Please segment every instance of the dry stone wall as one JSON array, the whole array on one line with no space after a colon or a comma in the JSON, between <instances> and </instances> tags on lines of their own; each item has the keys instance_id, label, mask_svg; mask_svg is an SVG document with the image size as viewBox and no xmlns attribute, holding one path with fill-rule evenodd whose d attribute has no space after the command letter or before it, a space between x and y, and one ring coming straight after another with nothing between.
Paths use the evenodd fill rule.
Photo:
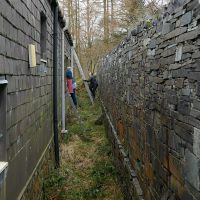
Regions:
<instances>
[{"instance_id":1,"label":"dry stone wall","mask_svg":"<svg viewBox=\"0 0 200 200\"><path fill-rule=\"evenodd\" d=\"M200 2L197 0L173 1L164 11L163 15L153 23L154 27L148 28L144 22L140 23L136 28L132 29L126 39L108 55L101 60L101 66L98 73L100 95L108 117L107 124L108 133L112 143L115 156L118 163L118 169L124 169L125 164L127 157L139 181L143 194L143 199L170 199L193 200L200 199ZM124 185L127 191L127 199L134 199L135 194L130 192L130 183ZM123 159L121 159L120 149L123 149L124 153ZM130 175L127 171L126 176Z\"/></svg>"}]
</instances>

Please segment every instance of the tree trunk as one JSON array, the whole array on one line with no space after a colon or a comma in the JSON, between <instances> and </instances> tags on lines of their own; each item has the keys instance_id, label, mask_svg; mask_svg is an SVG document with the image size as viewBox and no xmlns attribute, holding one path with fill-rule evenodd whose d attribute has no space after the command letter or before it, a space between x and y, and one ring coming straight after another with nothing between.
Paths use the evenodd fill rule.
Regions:
<instances>
[{"instance_id":1,"label":"tree trunk","mask_svg":"<svg viewBox=\"0 0 200 200\"><path fill-rule=\"evenodd\" d=\"M77 52L79 56L80 50L80 0L76 0L78 1L77 6Z\"/></svg>"},{"instance_id":2,"label":"tree trunk","mask_svg":"<svg viewBox=\"0 0 200 200\"><path fill-rule=\"evenodd\" d=\"M108 27L108 0L104 0L104 42L107 43L108 43L109 34Z\"/></svg>"},{"instance_id":3,"label":"tree trunk","mask_svg":"<svg viewBox=\"0 0 200 200\"><path fill-rule=\"evenodd\" d=\"M111 17L110 30L111 35L113 33L114 25L114 19L113 21L114 17L114 0L110 0L111 2Z\"/></svg>"},{"instance_id":4,"label":"tree trunk","mask_svg":"<svg viewBox=\"0 0 200 200\"><path fill-rule=\"evenodd\" d=\"M87 0L87 35L88 45L89 49L91 47L91 43L90 28L90 2L91 1Z\"/></svg>"}]
</instances>

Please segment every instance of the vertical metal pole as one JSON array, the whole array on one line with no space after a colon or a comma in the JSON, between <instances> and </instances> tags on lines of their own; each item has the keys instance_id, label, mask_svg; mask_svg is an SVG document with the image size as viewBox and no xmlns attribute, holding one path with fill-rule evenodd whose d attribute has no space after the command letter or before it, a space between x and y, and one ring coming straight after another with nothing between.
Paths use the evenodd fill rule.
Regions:
<instances>
[{"instance_id":1,"label":"vertical metal pole","mask_svg":"<svg viewBox=\"0 0 200 200\"><path fill-rule=\"evenodd\" d=\"M64 84L64 30L62 30L62 133L65 129L65 101L64 103L65 99L64 90L65 89Z\"/></svg>"},{"instance_id":2,"label":"vertical metal pole","mask_svg":"<svg viewBox=\"0 0 200 200\"><path fill-rule=\"evenodd\" d=\"M53 46L53 119L54 135L54 139L55 157L56 166L57 168L60 166L59 151L58 133L58 121L57 104L57 57L58 39L58 7L57 3L54 7L54 29Z\"/></svg>"},{"instance_id":3,"label":"vertical metal pole","mask_svg":"<svg viewBox=\"0 0 200 200\"><path fill-rule=\"evenodd\" d=\"M65 54L64 49L64 44L65 40L64 33L66 29L66 28L67 27L63 28L62 33L62 131L60 132L65 133L67 133L67 130L65 130L66 126L65 128L65 75L64 66L65 68L64 63Z\"/></svg>"}]
</instances>

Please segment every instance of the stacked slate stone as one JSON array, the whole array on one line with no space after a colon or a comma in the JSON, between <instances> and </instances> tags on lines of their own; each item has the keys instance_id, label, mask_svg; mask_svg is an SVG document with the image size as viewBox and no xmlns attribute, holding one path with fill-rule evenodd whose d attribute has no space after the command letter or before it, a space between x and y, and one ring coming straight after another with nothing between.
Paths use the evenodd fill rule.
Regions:
<instances>
[{"instance_id":1,"label":"stacked slate stone","mask_svg":"<svg viewBox=\"0 0 200 200\"><path fill-rule=\"evenodd\" d=\"M126 153L124 157L129 159L131 166L135 171L144 195L144 199L163 199L200 200L200 89L200 4L199 0L174 1L165 10L165 12L155 26L149 29L145 29L145 23L143 22L133 29L127 38L115 49L108 55L101 60L101 67L98 73L100 95L106 111L114 128L107 128L108 133L113 145L114 154L118 163L119 171L124 175L124 166L125 160L120 158L119 148L116 147L117 143ZM123 183L128 199L135 199L135 194L130 195L129 186ZM112 134L116 129L117 137ZM116 143L116 138L121 142Z\"/></svg>"}]
</instances>

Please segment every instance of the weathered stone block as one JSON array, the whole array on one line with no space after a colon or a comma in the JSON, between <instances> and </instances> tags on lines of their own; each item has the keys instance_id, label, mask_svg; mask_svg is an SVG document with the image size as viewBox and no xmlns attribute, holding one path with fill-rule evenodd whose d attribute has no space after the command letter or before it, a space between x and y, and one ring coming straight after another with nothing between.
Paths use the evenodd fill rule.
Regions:
<instances>
[{"instance_id":1,"label":"weathered stone block","mask_svg":"<svg viewBox=\"0 0 200 200\"><path fill-rule=\"evenodd\" d=\"M188 32L183 34L179 36L176 40L177 43L182 42L189 40L191 40L197 38L198 34L198 29L195 30L190 32Z\"/></svg>"},{"instance_id":2,"label":"weathered stone block","mask_svg":"<svg viewBox=\"0 0 200 200\"><path fill-rule=\"evenodd\" d=\"M187 27L181 27L179 28L178 28L165 35L164 40L168 40L176 37L186 32L187 31Z\"/></svg>"},{"instance_id":3,"label":"weathered stone block","mask_svg":"<svg viewBox=\"0 0 200 200\"><path fill-rule=\"evenodd\" d=\"M192 58L195 59L200 58L200 51L196 51L196 52L192 54Z\"/></svg>"},{"instance_id":4,"label":"weathered stone block","mask_svg":"<svg viewBox=\"0 0 200 200\"><path fill-rule=\"evenodd\" d=\"M180 45L176 47L176 53L175 60L176 62L181 60L182 58L182 51L183 47L184 46Z\"/></svg>"},{"instance_id":5,"label":"weathered stone block","mask_svg":"<svg viewBox=\"0 0 200 200\"><path fill-rule=\"evenodd\" d=\"M164 57L159 60L160 61L160 65L162 66L169 65L173 63L174 63L175 57L175 55L172 55L168 57Z\"/></svg>"},{"instance_id":6,"label":"weathered stone block","mask_svg":"<svg viewBox=\"0 0 200 200\"><path fill-rule=\"evenodd\" d=\"M174 16L174 18L176 18L182 16L184 13L185 15L186 9L181 9L177 12L176 13Z\"/></svg>"},{"instance_id":7,"label":"weathered stone block","mask_svg":"<svg viewBox=\"0 0 200 200\"><path fill-rule=\"evenodd\" d=\"M179 157L183 158L184 154L184 146L183 142L184 143L180 136L177 135L177 133L176 135L174 131L171 131L169 135L168 144L170 149L172 149L177 155Z\"/></svg>"},{"instance_id":8,"label":"weathered stone block","mask_svg":"<svg viewBox=\"0 0 200 200\"><path fill-rule=\"evenodd\" d=\"M192 22L192 23L188 25L188 32L191 31L196 30L198 28L197 21L196 21Z\"/></svg>"},{"instance_id":9,"label":"weathered stone block","mask_svg":"<svg viewBox=\"0 0 200 200\"><path fill-rule=\"evenodd\" d=\"M176 50L176 46L172 46L174 47L168 48L165 50L164 51L161 55L164 57L167 57L172 55L175 54Z\"/></svg>"},{"instance_id":10,"label":"weathered stone block","mask_svg":"<svg viewBox=\"0 0 200 200\"><path fill-rule=\"evenodd\" d=\"M198 119L200 119L200 111L195 109L191 109L190 115Z\"/></svg>"},{"instance_id":11,"label":"weathered stone block","mask_svg":"<svg viewBox=\"0 0 200 200\"><path fill-rule=\"evenodd\" d=\"M3 18L4 17L0 16L0 34L3 34L3 26L4 28L3 23Z\"/></svg>"},{"instance_id":12,"label":"weathered stone block","mask_svg":"<svg viewBox=\"0 0 200 200\"><path fill-rule=\"evenodd\" d=\"M199 191L200 191L200 176L199 172L200 164L200 159L198 158L192 153L187 149L186 148L185 157L185 162L184 166L185 176L186 181L188 181L193 187Z\"/></svg>"},{"instance_id":13,"label":"weathered stone block","mask_svg":"<svg viewBox=\"0 0 200 200\"><path fill-rule=\"evenodd\" d=\"M146 47L149 43L151 39L149 38L145 38L143 42L143 46Z\"/></svg>"},{"instance_id":14,"label":"weathered stone block","mask_svg":"<svg viewBox=\"0 0 200 200\"><path fill-rule=\"evenodd\" d=\"M152 49L156 48L156 39L152 39L149 44L148 46L151 50Z\"/></svg>"},{"instance_id":15,"label":"weathered stone block","mask_svg":"<svg viewBox=\"0 0 200 200\"><path fill-rule=\"evenodd\" d=\"M181 89L181 90L180 94L184 96L189 96L192 92L193 91L189 88L185 88Z\"/></svg>"},{"instance_id":16,"label":"weathered stone block","mask_svg":"<svg viewBox=\"0 0 200 200\"><path fill-rule=\"evenodd\" d=\"M177 88L182 88L183 86L184 79L182 78L178 78L177 80L176 78L175 85Z\"/></svg>"},{"instance_id":17,"label":"weathered stone block","mask_svg":"<svg viewBox=\"0 0 200 200\"><path fill-rule=\"evenodd\" d=\"M152 49L148 49L147 54L149 56L154 56L155 54L155 49L150 50Z\"/></svg>"},{"instance_id":18,"label":"weathered stone block","mask_svg":"<svg viewBox=\"0 0 200 200\"><path fill-rule=\"evenodd\" d=\"M196 46L194 45L184 45L183 48L183 53L191 53L195 51L196 50Z\"/></svg>"},{"instance_id":19,"label":"weathered stone block","mask_svg":"<svg viewBox=\"0 0 200 200\"><path fill-rule=\"evenodd\" d=\"M197 89L196 95L199 96L200 96L200 82L198 80L197 84L196 89L197 87L196 91Z\"/></svg>"},{"instance_id":20,"label":"weathered stone block","mask_svg":"<svg viewBox=\"0 0 200 200\"><path fill-rule=\"evenodd\" d=\"M180 21L180 25L183 26L187 25L188 24L192 21L192 12L190 11L188 12L181 17Z\"/></svg>"},{"instance_id":21,"label":"weathered stone block","mask_svg":"<svg viewBox=\"0 0 200 200\"><path fill-rule=\"evenodd\" d=\"M193 147L193 151L194 155L198 158L200 158L200 129L198 129L194 127L194 132Z\"/></svg>"},{"instance_id":22,"label":"weathered stone block","mask_svg":"<svg viewBox=\"0 0 200 200\"><path fill-rule=\"evenodd\" d=\"M189 11L190 11L194 10L196 10L194 9L199 7L199 0L193 0L189 2L188 3L186 8L188 12Z\"/></svg>"},{"instance_id":23,"label":"weathered stone block","mask_svg":"<svg viewBox=\"0 0 200 200\"><path fill-rule=\"evenodd\" d=\"M188 53L183 53L185 54L182 54L181 60L185 60L192 57L192 54Z\"/></svg>"},{"instance_id":24,"label":"weathered stone block","mask_svg":"<svg viewBox=\"0 0 200 200\"><path fill-rule=\"evenodd\" d=\"M193 144L193 127L185 123L180 122L176 120L174 122L174 131L175 131L177 135L179 135L182 139L191 144Z\"/></svg>"},{"instance_id":25,"label":"weathered stone block","mask_svg":"<svg viewBox=\"0 0 200 200\"><path fill-rule=\"evenodd\" d=\"M176 63L174 64L170 64L169 66L169 70L175 70L181 68L181 64ZM178 58L177 57L177 59L178 59Z\"/></svg>"},{"instance_id":26,"label":"weathered stone block","mask_svg":"<svg viewBox=\"0 0 200 200\"><path fill-rule=\"evenodd\" d=\"M192 109L193 108L197 110L200 110L200 101L196 99L193 99L192 105Z\"/></svg>"},{"instance_id":27,"label":"weathered stone block","mask_svg":"<svg viewBox=\"0 0 200 200\"><path fill-rule=\"evenodd\" d=\"M188 77L190 79L200 81L200 72L189 72Z\"/></svg>"},{"instance_id":28,"label":"weathered stone block","mask_svg":"<svg viewBox=\"0 0 200 200\"><path fill-rule=\"evenodd\" d=\"M176 95L175 93L175 95L171 94L167 94L166 97L166 99L168 103L176 105L178 101L178 99Z\"/></svg>"},{"instance_id":29,"label":"weathered stone block","mask_svg":"<svg viewBox=\"0 0 200 200\"><path fill-rule=\"evenodd\" d=\"M172 77L175 78L180 78L187 77L189 72L185 69L176 69L178 70L173 70L172 73Z\"/></svg>"},{"instance_id":30,"label":"weathered stone block","mask_svg":"<svg viewBox=\"0 0 200 200\"><path fill-rule=\"evenodd\" d=\"M162 27L162 34L164 35L172 31L172 24L170 23L164 23Z\"/></svg>"},{"instance_id":31,"label":"weathered stone block","mask_svg":"<svg viewBox=\"0 0 200 200\"><path fill-rule=\"evenodd\" d=\"M173 173L174 178L175 176L177 180L182 183L184 182L184 167L183 163L184 164L182 160L177 158L177 157L170 153L169 154L169 170L172 175Z\"/></svg>"},{"instance_id":32,"label":"weathered stone block","mask_svg":"<svg viewBox=\"0 0 200 200\"><path fill-rule=\"evenodd\" d=\"M1 43L0 48L0 54L5 55L5 51L6 47L5 37L1 35L0 36L0 45Z\"/></svg>"}]
</instances>

